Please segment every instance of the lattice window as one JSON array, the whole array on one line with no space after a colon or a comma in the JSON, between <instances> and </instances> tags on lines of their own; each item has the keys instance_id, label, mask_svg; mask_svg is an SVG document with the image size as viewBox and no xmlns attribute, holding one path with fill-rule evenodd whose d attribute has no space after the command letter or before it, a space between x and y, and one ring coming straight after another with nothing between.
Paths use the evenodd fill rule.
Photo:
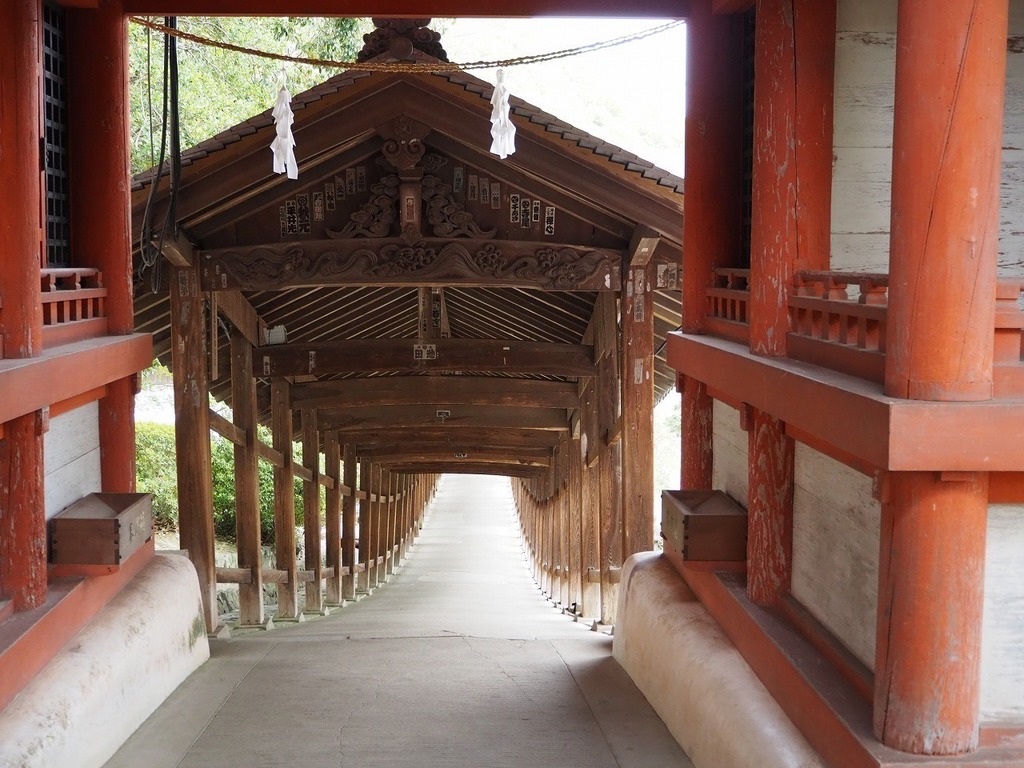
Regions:
<instances>
[{"instance_id":1,"label":"lattice window","mask_svg":"<svg viewBox=\"0 0 1024 768\"><path fill-rule=\"evenodd\" d=\"M43 101L44 119L44 158L46 193L46 267L70 266L70 215L68 172L68 134L66 56L66 13L62 7L48 0L43 5L43 59L44 81Z\"/></svg>"},{"instance_id":2,"label":"lattice window","mask_svg":"<svg viewBox=\"0 0 1024 768\"><path fill-rule=\"evenodd\" d=\"M752 181L754 141L754 91L755 69L754 63L755 49L755 10L752 8L744 14L743 25L742 139L743 152L742 229L742 239L739 266L749 267L750 261L752 218Z\"/></svg>"}]
</instances>

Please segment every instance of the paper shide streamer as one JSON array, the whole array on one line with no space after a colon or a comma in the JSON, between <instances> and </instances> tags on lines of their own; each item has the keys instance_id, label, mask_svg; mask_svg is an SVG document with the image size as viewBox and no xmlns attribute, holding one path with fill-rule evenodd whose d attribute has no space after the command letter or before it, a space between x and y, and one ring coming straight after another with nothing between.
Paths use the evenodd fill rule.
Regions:
<instances>
[{"instance_id":1,"label":"paper shide streamer","mask_svg":"<svg viewBox=\"0 0 1024 768\"><path fill-rule=\"evenodd\" d=\"M497 69L496 84L490 101L492 105L491 126L492 143L489 151L503 159L515 152L515 127L510 118L509 92L503 81L503 70Z\"/></svg>"},{"instance_id":2,"label":"paper shide streamer","mask_svg":"<svg viewBox=\"0 0 1024 768\"><path fill-rule=\"evenodd\" d=\"M274 155L273 168L275 173L287 173L288 179L298 179L297 163L294 152L295 141L292 131L294 116L290 106L291 96L283 80L279 90L272 114L275 122L276 136L270 147Z\"/></svg>"}]
</instances>

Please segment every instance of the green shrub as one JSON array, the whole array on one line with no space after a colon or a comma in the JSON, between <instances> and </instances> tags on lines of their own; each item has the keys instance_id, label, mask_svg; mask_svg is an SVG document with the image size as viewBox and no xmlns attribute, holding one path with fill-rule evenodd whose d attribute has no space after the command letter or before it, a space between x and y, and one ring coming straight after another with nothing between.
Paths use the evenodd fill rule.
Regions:
<instances>
[{"instance_id":1,"label":"green shrub","mask_svg":"<svg viewBox=\"0 0 1024 768\"><path fill-rule=\"evenodd\" d=\"M154 527L160 530L173 531L178 528L178 502L174 426L147 422L136 423L137 491L153 494L153 509Z\"/></svg>"}]
</instances>

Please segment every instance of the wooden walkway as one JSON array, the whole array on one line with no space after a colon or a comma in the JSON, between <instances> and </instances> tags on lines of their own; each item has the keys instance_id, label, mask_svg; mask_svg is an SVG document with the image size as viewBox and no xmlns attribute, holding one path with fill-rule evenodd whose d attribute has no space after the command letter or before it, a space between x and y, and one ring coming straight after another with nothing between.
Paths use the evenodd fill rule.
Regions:
<instances>
[{"instance_id":1,"label":"wooden walkway","mask_svg":"<svg viewBox=\"0 0 1024 768\"><path fill-rule=\"evenodd\" d=\"M656 768L692 765L610 653L612 640L568 619L544 600L528 572L519 541L508 480L488 477L444 476L423 530L405 565L372 596L323 619L212 642L212 658L154 714L108 764L106 768L223 767L265 767L514 768L519 766Z\"/></svg>"}]
</instances>

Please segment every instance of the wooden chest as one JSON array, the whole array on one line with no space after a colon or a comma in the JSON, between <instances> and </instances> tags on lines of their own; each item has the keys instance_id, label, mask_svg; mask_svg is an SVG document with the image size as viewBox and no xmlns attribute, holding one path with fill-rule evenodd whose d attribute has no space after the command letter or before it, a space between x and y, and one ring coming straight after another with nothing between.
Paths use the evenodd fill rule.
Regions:
<instances>
[{"instance_id":1,"label":"wooden chest","mask_svg":"<svg viewBox=\"0 0 1024 768\"><path fill-rule=\"evenodd\" d=\"M662 531L666 549L674 549L687 561L742 561L746 559L747 523L747 511L722 491L702 490L692 491L664 490L662 494Z\"/></svg>"},{"instance_id":2,"label":"wooden chest","mask_svg":"<svg viewBox=\"0 0 1024 768\"><path fill-rule=\"evenodd\" d=\"M49 521L49 551L51 563L65 565L119 565L152 537L152 498L150 494L132 493L117 494L103 493L92 493L67 507Z\"/></svg>"}]
</instances>

